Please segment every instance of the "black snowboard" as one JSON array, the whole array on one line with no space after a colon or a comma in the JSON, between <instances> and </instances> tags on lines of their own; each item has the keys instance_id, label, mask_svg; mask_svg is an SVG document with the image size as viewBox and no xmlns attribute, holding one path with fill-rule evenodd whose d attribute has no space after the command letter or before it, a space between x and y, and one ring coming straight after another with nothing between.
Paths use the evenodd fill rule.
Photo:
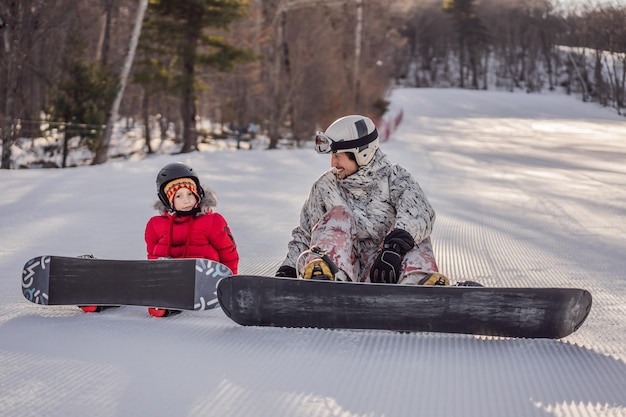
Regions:
<instances>
[{"instance_id":1,"label":"black snowboard","mask_svg":"<svg viewBox=\"0 0 626 417\"><path fill-rule=\"evenodd\" d=\"M216 286L219 279L232 274L229 268L217 262L204 259L128 260L116 260L51 256L40 256L30 260L25 264L22 274L22 290L25 298L34 303L48 305L130 305L185 310L203 310L217 307Z\"/></svg>"},{"instance_id":2,"label":"black snowboard","mask_svg":"<svg viewBox=\"0 0 626 417\"><path fill-rule=\"evenodd\" d=\"M588 291L574 288L501 288L438 286L406 286L379 284L339 282L253 276L232 276L222 279L218 284L217 293L219 302L226 315L239 324L261 326L364 329L378 329L398 331L439 332L529 338L562 338L577 330L585 320L591 308L592 298Z\"/></svg>"}]
</instances>

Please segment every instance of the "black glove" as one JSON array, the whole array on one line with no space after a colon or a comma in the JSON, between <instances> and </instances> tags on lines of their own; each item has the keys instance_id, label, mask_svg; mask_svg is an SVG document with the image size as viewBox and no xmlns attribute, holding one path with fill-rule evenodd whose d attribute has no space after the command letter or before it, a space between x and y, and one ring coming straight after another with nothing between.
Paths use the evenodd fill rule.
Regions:
<instances>
[{"instance_id":1,"label":"black glove","mask_svg":"<svg viewBox=\"0 0 626 417\"><path fill-rule=\"evenodd\" d=\"M296 269L293 267L286 265L282 265L275 274L276 277L281 277L296 278L297 276Z\"/></svg>"},{"instance_id":2,"label":"black glove","mask_svg":"<svg viewBox=\"0 0 626 417\"><path fill-rule=\"evenodd\" d=\"M397 284L401 271L401 264L403 256L414 247L415 243L413 238L407 231L400 229L395 229L386 236L382 250L377 257L370 270L370 280L374 283L384 283Z\"/></svg>"}]
</instances>

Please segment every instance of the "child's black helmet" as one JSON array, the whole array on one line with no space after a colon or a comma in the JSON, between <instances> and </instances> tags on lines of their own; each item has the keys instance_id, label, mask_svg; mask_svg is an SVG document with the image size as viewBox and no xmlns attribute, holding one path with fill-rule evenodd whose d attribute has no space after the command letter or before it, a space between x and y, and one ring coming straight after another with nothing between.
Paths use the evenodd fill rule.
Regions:
<instances>
[{"instance_id":1,"label":"child's black helmet","mask_svg":"<svg viewBox=\"0 0 626 417\"><path fill-rule=\"evenodd\" d=\"M197 175L193 169L187 165L179 162L178 162L168 164L161 169L157 175L156 181L157 193L160 200L168 209L172 210L173 208L164 192L164 189L169 182L181 178L191 178L196 183L197 191L201 201L204 196L204 191Z\"/></svg>"}]
</instances>

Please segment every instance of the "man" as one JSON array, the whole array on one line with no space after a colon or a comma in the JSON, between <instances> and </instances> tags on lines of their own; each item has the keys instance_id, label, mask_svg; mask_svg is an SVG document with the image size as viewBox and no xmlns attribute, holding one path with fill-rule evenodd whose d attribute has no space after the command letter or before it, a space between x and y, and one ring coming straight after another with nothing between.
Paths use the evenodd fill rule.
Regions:
<instances>
[{"instance_id":1,"label":"man","mask_svg":"<svg viewBox=\"0 0 626 417\"><path fill-rule=\"evenodd\" d=\"M293 230L287 256L275 276L295 277L299 274L307 279L323 279L398 284L449 285L448 279L439 273L430 240L435 214L421 188L408 171L396 164L391 164L386 155L380 150L377 129L370 118L358 115L349 115L336 120L322 133L317 133L315 146L318 153L331 153L331 168L314 183L301 211L300 224Z\"/></svg>"}]
</instances>

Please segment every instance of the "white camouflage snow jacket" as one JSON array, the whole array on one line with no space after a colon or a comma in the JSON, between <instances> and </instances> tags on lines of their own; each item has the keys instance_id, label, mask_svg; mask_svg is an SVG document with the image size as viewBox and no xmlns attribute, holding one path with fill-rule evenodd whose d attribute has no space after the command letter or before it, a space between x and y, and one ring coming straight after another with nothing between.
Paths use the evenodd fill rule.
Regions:
<instances>
[{"instance_id":1,"label":"white camouflage snow jacket","mask_svg":"<svg viewBox=\"0 0 626 417\"><path fill-rule=\"evenodd\" d=\"M292 239L288 245L288 254L282 265L295 266L299 255L311 246L311 231L332 206L343 205L352 211L356 225L357 251L371 252L372 247L379 247L388 233L396 227L408 231L418 243L430 236L435 218L435 212L418 184L407 170L396 164L391 164L386 155L379 148L371 162L343 180L338 179L334 168L329 169L314 183L301 211L299 225L292 230Z\"/></svg>"}]
</instances>

